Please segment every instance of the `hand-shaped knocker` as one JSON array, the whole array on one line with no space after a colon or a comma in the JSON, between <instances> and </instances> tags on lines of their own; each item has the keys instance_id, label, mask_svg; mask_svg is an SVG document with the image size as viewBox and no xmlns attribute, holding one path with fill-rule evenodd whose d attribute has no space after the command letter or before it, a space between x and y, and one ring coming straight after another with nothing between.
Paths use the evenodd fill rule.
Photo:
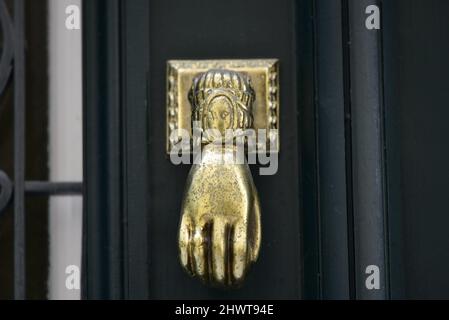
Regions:
<instances>
[{"instance_id":1,"label":"hand-shaped knocker","mask_svg":"<svg viewBox=\"0 0 449 320\"><path fill-rule=\"evenodd\" d=\"M192 121L198 121L204 134L201 141L201 160L192 166L188 177L182 206L179 239L180 258L182 265L188 273L199 278L207 284L231 287L241 284L250 266L258 257L261 238L260 215L260 205L256 189L247 162L235 163L236 153L236 146L225 142L229 129L241 131L252 127L252 106L255 96L249 77L244 74L228 70L208 70L196 77L189 93L189 99L192 106ZM230 136L234 140L236 136Z\"/></svg>"}]
</instances>

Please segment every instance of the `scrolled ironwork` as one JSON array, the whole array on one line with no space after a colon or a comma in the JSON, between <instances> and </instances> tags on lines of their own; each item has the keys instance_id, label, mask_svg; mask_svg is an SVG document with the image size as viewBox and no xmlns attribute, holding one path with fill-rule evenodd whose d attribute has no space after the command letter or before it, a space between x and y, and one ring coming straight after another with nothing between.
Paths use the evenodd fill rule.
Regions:
<instances>
[{"instance_id":1,"label":"scrolled ironwork","mask_svg":"<svg viewBox=\"0 0 449 320\"><path fill-rule=\"evenodd\" d=\"M0 22L1 30L3 37L3 42L1 55L0 60L0 96L1 96L9 80L12 68L13 52L13 27L10 15L9 14L8 9L4 1L0 0Z\"/></svg>"},{"instance_id":2,"label":"scrolled ironwork","mask_svg":"<svg viewBox=\"0 0 449 320\"><path fill-rule=\"evenodd\" d=\"M12 193L12 189L13 189L11 181L6 173L0 170L0 216L10 201Z\"/></svg>"}]
</instances>

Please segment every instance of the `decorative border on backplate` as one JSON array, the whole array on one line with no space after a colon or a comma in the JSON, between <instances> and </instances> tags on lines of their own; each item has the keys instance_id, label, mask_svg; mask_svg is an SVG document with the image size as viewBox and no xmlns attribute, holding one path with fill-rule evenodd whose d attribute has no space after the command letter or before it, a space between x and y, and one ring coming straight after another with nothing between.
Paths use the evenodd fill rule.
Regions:
<instances>
[{"instance_id":1,"label":"decorative border on backplate","mask_svg":"<svg viewBox=\"0 0 449 320\"><path fill-rule=\"evenodd\" d=\"M167 66L168 70L167 71L167 138L169 141L167 148L167 152L172 149L173 145L175 145L180 139L170 139L172 132L178 129L179 124L178 121L178 95L177 72L177 68L172 65L174 64L168 63Z\"/></svg>"},{"instance_id":2,"label":"decorative border on backplate","mask_svg":"<svg viewBox=\"0 0 449 320\"><path fill-rule=\"evenodd\" d=\"M275 62L269 67L268 78L268 88L267 92L268 98L268 111L267 120L268 122L267 129L269 129L268 140L275 140L277 144L276 146L276 150L278 153L280 149L279 130L279 74L278 64ZM267 140L267 147L269 142Z\"/></svg>"}]
</instances>

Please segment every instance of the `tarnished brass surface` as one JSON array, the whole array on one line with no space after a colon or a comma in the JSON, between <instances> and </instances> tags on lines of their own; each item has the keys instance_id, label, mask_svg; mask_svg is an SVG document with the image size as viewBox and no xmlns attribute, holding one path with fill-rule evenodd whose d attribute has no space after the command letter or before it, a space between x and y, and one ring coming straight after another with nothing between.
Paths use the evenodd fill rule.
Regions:
<instances>
[{"instance_id":1,"label":"tarnished brass surface","mask_svg":"<svg viewBox=\"0 0 449 320\"><path fill-rule=\"evenodd\" d=\"M259 198L247 163L233 163L236 151L235 145L212 142L216 137L208 136L202 141L202 157L200 162L192 166L187 181L183 200L179 233L179 249L181 264L188 273L199 278L205 283L219 286L234 287L241 284L251 264L257 259L261 241L260 210ZM192 106L192 119L200 121L202 129L215 129L222 133L227 129L247 129L252 127L253 119L252 109L255 96L255 92L247 75L223 69L213 69L195 78L189 95Z\"/></svg>"},{"instance_id":2,"label":"tarnished brass surface","mask_svg":"<svg viewBox=\"0 0 449 320\"><path fill-rule=\"evenodd\" d=\"M242 59L224 60L171 60L167 62L167 130L166 134L167 138L166 151L168 155L174 143L175 144L182 138L180 133L173 139L169 139L173 132L179 132L179 129L185 129L191 133L192 116L192 107L188 99L187 93L191 87L193 79L199 74L212 69L225 69L243 73L249 76L257 99L252 103L253 129L266 129L267 133L275 130L278 137L274 150L279 152L279 114L280 110L279 99L279 63L277 59Z\"/></svg>"}]
</instances>

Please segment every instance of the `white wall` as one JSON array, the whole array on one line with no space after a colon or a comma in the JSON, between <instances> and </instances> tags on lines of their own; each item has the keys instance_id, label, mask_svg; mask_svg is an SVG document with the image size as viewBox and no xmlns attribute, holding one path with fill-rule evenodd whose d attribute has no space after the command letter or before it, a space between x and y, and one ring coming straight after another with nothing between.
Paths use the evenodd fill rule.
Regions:
<instances>
[{"instance_id":1,"label":"white wall","mask_svg":"<svg viewBox=\"0 0 449 320\"><path fill-rule=\"evenodd\" d=\"M48 0L49 14L48 30L49 34L49 167L50 181L82 181L82 175L82 30L67 30L65 23L68 16L65 12L67 5L77 5L81 10L81 0ZM67 276L65 272L68 265L75 265L81 267L82 201L81 197L53 197L50 201L49 220L50 244L50 265L48 286L49 290L49 299L80 299L80 290L68 290L65 284Z\"/></svg>"}]
</instances>

